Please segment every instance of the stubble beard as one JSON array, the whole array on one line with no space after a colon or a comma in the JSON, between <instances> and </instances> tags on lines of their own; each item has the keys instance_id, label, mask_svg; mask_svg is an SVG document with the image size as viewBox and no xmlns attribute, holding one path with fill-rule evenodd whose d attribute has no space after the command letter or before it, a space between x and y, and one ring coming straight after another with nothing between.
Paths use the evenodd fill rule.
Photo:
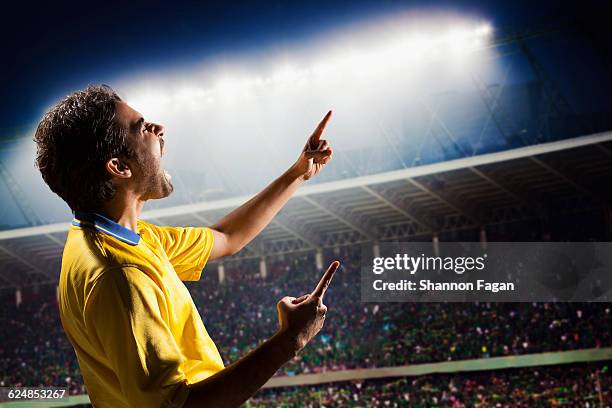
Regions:
<instances>
[{"instance_id":1,"label":"stubble beard","mask_svg":"<svg viewBox=\"0 0 612 408\"><path fill-rule=\"evenodd\" d=\"M139 160L138 161L143 177L143 193L142 195L143 199L160 199L169 196L174 190L173 186L162 167L160 160L156 160L150 157L149 159Z\"/></svg>"}]
</instances>

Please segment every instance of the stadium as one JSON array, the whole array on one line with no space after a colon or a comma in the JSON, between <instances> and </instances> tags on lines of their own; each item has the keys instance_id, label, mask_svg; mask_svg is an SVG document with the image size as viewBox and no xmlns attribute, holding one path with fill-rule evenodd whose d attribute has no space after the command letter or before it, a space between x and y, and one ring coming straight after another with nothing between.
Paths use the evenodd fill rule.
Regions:
<instances>
[{"instance_id":1,"label":"stadium","mask_svg":"<svg viewBox=\"0 0 612 408\"><path fill-rule=\"evenodd\" d=\"M250 199L288 165L316 121L330 106L335 112L325 136L334 147L334 158L319 175L300 187L270 223L250 244L232 256L207 262L199 281L184 282L226 367L256 348L278 328L276 303L282 296L310 289L333 259L342 263L326 293L327 317L320 333L242 406L249 407L601 407L612 406L612 303L612 263L597 265L603 272L578 294L554 286L548 301L513 300L495 294L478 301L369 301L362 287L365 262L390 244L419 242L438 254L446 243L474 243L483 249L501 243L607 244L612 236L612 56L610 27L596 6L518 23L492 15L462 15L459 9L442 13L408 5L403 9L302 36L278 46L210 56L145 73L144 68L86 79L50 96L52 101L93 81L107 81L144 114L164 124L168 132L166 163L176 189L167 199L147 202L140 218L158 226L209 227ZM58 310L59 276L72 214L63 201L49 190L34 167L33 133L40 116L53 103L45 100L30 122L5 128L0 138L1 209L0 228L0 284L2 336L0 343L0 387L63 387L68 395L57 401L10 400L3 395L0 407L92 407L75 352L63 329ZM576 287L590 278L577 270ZM529 15L530 7L520 6L518 16Z\"/></svg>"}]
</instances>

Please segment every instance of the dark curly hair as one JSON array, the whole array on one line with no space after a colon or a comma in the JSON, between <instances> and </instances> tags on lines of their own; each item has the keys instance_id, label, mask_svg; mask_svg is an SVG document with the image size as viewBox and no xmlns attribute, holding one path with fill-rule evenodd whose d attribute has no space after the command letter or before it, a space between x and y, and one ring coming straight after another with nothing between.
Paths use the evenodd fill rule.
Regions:
<instances>
[{"instance_id":1,"label":"dark curly hair","mask_svg":"<svg viewBox=\"0 0 612 408\"><path fill-rule=\"evenodd\" d=\"M116 104L122 100L108 85L88 86L85 90L72 93L46 112L38 126L34 138L37 145L36 164L48 186L68 204L72 211L95 211L100 209L100 205L114 196L116 189L109 174L105 169L105 163L113 157L134 157L133 152L127 142L127 130L116 121Z\"/></svg>"}]
</instances>

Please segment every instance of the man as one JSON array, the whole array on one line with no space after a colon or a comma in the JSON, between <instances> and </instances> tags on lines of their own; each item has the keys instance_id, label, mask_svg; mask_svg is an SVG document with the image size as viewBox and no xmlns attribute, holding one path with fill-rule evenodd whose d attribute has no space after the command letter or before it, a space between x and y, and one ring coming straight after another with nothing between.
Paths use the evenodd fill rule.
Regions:
<instances>
[{"instance_id":1,"label":"man","mask_svg":"<svg viewBox=\"0 0 612 408\"><path fill-rule=\"evenodd\" d=\"M332 157L332 150L321 136L332 112L327 114L307 142L297 161L281 176L253 198L209 228L155 226L138 219L146 200L167 197L172 191L171 175L160 164L164 151L164 126L147 121L106 86L90 86L85 90L71 94L46 113L36 130L37 155L36 162L48 187L66 201L75 215L65 244L59 286L59 310L64 329L75 350L92 404L96 407L196 407L239 406L253 394L286 362L296 355L321 328L327 308L321 300L339 262L332 263L313 292L298 298L285 297L277 303L280 330L259 347L226 368L215 345L208 335L189 293L181 280L198 280L206 261L235 254L265 228L302 182L316 175Z\"/></svg>"}]
</instances>

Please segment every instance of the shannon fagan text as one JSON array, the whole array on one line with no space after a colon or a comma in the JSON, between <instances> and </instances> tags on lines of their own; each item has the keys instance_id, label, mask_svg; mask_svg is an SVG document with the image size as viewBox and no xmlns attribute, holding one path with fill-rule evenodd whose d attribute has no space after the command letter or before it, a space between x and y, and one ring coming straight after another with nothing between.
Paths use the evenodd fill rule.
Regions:
<instances>
[{"instance_id":1,"label":"shannon fagan text","mask_svg":"<svg viewBox=\"0 0 612 408\"><path fill-rule=\"evenodd\" d=\"M478 280L475 282L434 282L427 280L411 281L403 279L395 282L385 282L381 280L375 280L373 283L373 289L377 291L475 291L473 290L493 292L510 291L515 291L515 284L511 282L488 282L484 280Z\"/></svg>"}]
</instances>

